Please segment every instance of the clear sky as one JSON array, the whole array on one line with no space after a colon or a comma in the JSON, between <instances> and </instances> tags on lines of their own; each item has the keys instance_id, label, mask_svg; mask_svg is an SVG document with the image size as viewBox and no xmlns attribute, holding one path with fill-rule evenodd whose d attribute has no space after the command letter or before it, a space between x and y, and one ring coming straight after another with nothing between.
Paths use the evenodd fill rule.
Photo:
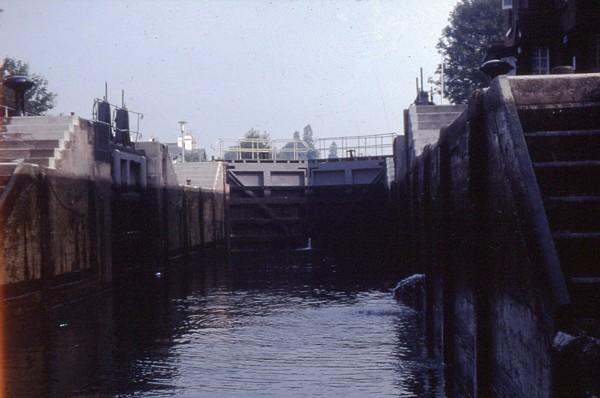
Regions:
<instances>
[{"instance_id":1,"label":"clear sky","mask_svg":"<svg viewBox=\"0 0 600 398\"><path fill-rule=\"evenodd\" d=\"M427 78L441 61L435 45L457 0L288 1L284 0L153 1L69 0L4 0L0 6L0 41L4 55L28 61L32 71L44 75L49 81L49 88L58 94L55 114L72 112L90 118L93 98L103 96L105 80L109 85L109 101L120 104L120 90L124 88L128 107L146 114L141 126L145 139L154 136L164 142L175 141L178 131L178 120L186 120L202 146L209 147L220 137L237 138L252 127L269 132L273 138L287 138L310 122L316 137L394 132L402 130L402 112L416 96L415 79L422 65Z\"/></svg>"}]
</instances>

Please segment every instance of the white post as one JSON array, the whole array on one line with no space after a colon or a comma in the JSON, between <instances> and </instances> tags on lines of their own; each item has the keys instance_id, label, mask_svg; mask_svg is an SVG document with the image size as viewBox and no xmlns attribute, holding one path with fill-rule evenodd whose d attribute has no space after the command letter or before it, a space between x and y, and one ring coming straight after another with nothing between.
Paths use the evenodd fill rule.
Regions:
<instances>
[{"instance_id":1,"label":"white post","mask_svg":"<svg viewBox=\"0 0 600 398\"><path fill-rule=\"evenodd\" d=\"M444 98L445 94L445 60L443 56L442 55L441 70L441 96L440 103L442 106Z\"/></svg>"},{"instance_id":2,"label":"white post","mask_svg":"<svg viewBox=\"0 0 600 398\"><path fill-rule=\"evenodd\" d=\"M179 121L180 126L182 150L182 163L185 163L185 135L184 137L185 127L186 121Z\"/></svg>"}]
</instances>

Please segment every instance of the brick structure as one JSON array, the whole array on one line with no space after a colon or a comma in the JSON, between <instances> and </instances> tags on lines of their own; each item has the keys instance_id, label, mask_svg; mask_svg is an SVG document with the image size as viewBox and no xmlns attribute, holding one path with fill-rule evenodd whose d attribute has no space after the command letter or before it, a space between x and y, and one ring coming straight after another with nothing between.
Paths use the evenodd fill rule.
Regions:
<instances>
[{"instance_id":1,"label":"brick structure","mask_svg":"<svg viewBox=\"0 0 600 398\"><path fill-rule=\"evenodd\" d=\"M486 58L507 58L516 68L516 74L550 74L554 68L561 66L571 66L575 73L600 72L600 9L596 0L502 0L501 5L505 11L506 34L504 42L492 47Z\"/></svg>"}]
</instances>

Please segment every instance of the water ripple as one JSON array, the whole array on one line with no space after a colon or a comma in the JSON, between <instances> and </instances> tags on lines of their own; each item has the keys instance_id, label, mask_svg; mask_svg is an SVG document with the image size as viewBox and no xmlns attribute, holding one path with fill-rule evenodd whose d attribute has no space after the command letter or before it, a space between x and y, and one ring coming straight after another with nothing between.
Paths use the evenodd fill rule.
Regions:
<instances>
[{"instance_id":1,"label":"water ripple","mask_svg":"<svg viewBox=\"0 0 600 398\"><path fill-rule=\"evenodd\" d=\"M286 272L287 268L240 269L222 276L222 271L208 268L181 275L164 275L159 285L138 289L117 290L114 295L97 299L88 304L45 315L38 329L28 330L31 323L15 324L7 337L11 348L0 363L8 373L10 396L21 397L57 396L64 397L319 397L443 397L442 368L426 358L420 315L396 302L380 280L365 284L359 275L343 279L343 267L337 266L334 271L317 267L306 270L296 267Z\"/></svg>"}]
</instances>

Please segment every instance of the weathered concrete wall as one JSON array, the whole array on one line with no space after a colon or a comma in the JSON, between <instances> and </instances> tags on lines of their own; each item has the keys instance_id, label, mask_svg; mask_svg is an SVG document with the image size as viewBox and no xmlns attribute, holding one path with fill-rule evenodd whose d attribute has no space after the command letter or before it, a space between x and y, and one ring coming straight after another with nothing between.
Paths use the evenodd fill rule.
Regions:
<instances>
[{"instance_id":1,"label":"weathered concrete wall","mask_svg":"<svg viewBox=\"0 0 600 398\"><path fill-rule=\"evenodd\" d=\"M4 175L12 174L0 196L0 287L2 298L19 310L42 304L52 305L106 288L118 277L143 265L153 270L166 264L169 257L189 253L207 244L225 242L225 217L227 192L222 170L211 177L214 182L211 189L180 186L165 146L159 143L146 143L140 146L146 153L143 160L148 162L147 172L143 171L145 184L119 185L113 183L110 162L96 161L94 157L94 128L88 121L75 117L44 117L40 122L47 121L46 125L23 119L12 125L11 138L25 136L29 139L48 139L48 133L61 142L50 162L56 169L21 162L13 172L15 163L0 164Z\"/></svg>"},{"instance_id":2,"label":"weathered concrete wall","mask_svg":"<svg viewBox=\"0 0 600 398\"><path fill-rule=\"evenodd\" d=\"M174 171L180 184L184 186L187 192L186 203L193 204L194 208L192 214L198 214L189 218L189 222L194 222L196 216L202 221L197 225L198 231L194 235L193 244L212 244L226 241L226 201L229 193L225 178L226 163L220 162L197 162L179 163L174 165Z\"/></svg>"},{"instance_id":3,"label":"weathered concrete wall","mask_svg":"<svg viewBox=\"0 0 600 398\"><path fill-rule=\"evenodd\" d=\"M225 166L225 162L219 161L207 161L205 162L196 162L178 163L173 165L175 173L180 184L182 185L201 188L206 190L210 190L214 189L222 184L223 173L223 169Z\"/></svg>"},{"instance_id":4,"label":"weathered concrete wall","mask_svg":"<svg viewBox=\"0 0 600 398\"><path fill-rule=\"evenodd\" d=\"M516 149L514 123L518 124L497 83L488 92L472 98L468 109L448 127L443 129L438 142L425 148L423 154L416 158L404 180L397 181L400 186L406 186L404 197L408 214L405 218L412 237L411 251L418 268L427 275L426 304L427 337L432 353L447 364L449 393L460 396L503 397L545 397L553 395L552 339L556 331L556 312L562 303L550 280L557 278L541 254L539 216L523 201L542 201L530 189L529 177L520 167L528 160Z\"/></svg>"},{"instance_id":5,"label":"weathered concrete wall","mask_svg":"<svg viewBox=\"0 0 600 398\"><path fill-rule=\"evenodd\" d=\"M406 111L404 127L405 131L405 138L407 141L407 150L411 152L410 156L411 160L415 157L421 155L424 149L428 145L434 144L439 140L440 129L452 123L466 108L464 105L416 105L412 104Z\"/></svg>"},{"instance_id":6,"label":"weathered concrete wall","mask_svg":"<svg viewBox=\"0 0 600 398\"><path fill-rule=\"evenodd\" d=\"M159 142L151 141L153 142L142 142L136 143L136 149L144 151L147 161L147 171L148 187L155 188L167 186L177 186L180 182L175 172L173 164L170 158L167 145ZM181 181L182 185L185 181Z\"/></svg>"},{"instance_id":7,"label":"weathered concrete wall","mask_svg":"<svg viewBox=\"0 0 600 398\"><path fill-rule=\"evenodd\" d=\"M47 139L46 134L60 135L60 146L52 160L60 164L61 169L57 170L24 163L18 165L0 198L0 225L2 250L0 254L0 285L4 286L4 297L20 298L18 306L33 304L44 297L45 304L52 305L78 295L87 290L94 291L108 286L112 280L112 272L110 228L110 165L93 161L93 129L87 121L74 117L43 118L49 120L50 126L72 126L63 132L55 131L50 128L46 131L36 126L36 139ZM17 130L27 127L16 125ZM18 134L28 134L23 131Z\"/></svg>"},{"instance_id":8,"label":"weathered concrete wall","mask_svg":"<svg viewBox=\"0 0 600 398\"><path fill-rule=\"evenodd\" d=\"M7 191L0 202L1 245L0 258L0 285L4 286L4 297L23 297L25 302L35 303L44 295L49 306L60 302L87 289L97 290L107 286L112 280L112 272L110 250L110 204L109 185L107 180L99 180L66 178L54 170L23 164L17 168Z\"/></svg>"},{"instance_id":9,"label":"weathered concrete wall","mask_svg":"<svg viewBox=\"0 0 600 398\"><path fill-rule=\"evenodd\" d=\"M174 168L166 145L156 142L141 143L135 148L144 151L147 163L148 183L139 196L125 194L122 200L116 202L117 206L128 200L138 201L136 207L144 210L140 215L135 214L131 223L123 227L134 232L141 231L141 242L131 255L140 263L162 267L168 258L198 250L204 245L221 243L225 243L225 202L227 194L222 165L217 163L213 168L201 169L206 173L201 178L212 181L211 187L203 187L183 185L179 170ZM126 249L120 262L132 263ZM128 214L124 214L119 218L126 218ZM135 213L133 209L125 213Z\"/></svg>"}]
</instances>

